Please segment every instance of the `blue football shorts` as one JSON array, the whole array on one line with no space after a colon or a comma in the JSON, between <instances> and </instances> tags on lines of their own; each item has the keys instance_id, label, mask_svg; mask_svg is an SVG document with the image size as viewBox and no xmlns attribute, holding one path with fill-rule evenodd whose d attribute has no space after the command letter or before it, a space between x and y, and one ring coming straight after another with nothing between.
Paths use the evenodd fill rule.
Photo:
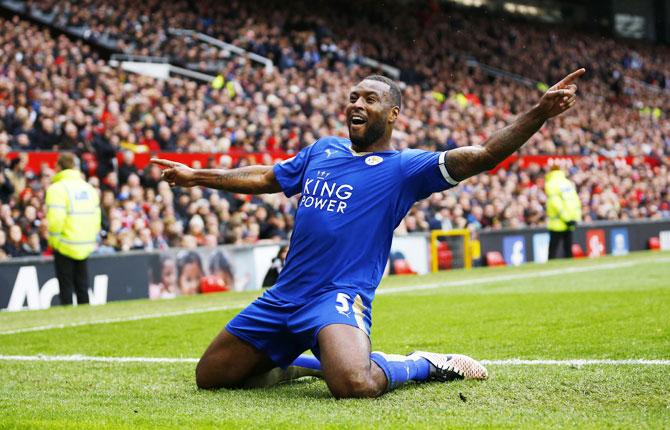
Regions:
<instances>
[{"instance_id":1,"label":"blue football shorts","mask_svg":"<svg viewBox=\"0 0 670 430\"><path fill-rule=\"evenodd\" d=\"M226 325L227 331L267 354L275 364L284 368L291 364L299 355L309 349L319 358L317 336L321 329L332 324L344 324L356 327L370 335L371 320L370 303L364 303L364 298L354 290L338 289L323 292L303 303L298 304L279 299L270 289L243 310Z\"/></svg>"}]
</instances>

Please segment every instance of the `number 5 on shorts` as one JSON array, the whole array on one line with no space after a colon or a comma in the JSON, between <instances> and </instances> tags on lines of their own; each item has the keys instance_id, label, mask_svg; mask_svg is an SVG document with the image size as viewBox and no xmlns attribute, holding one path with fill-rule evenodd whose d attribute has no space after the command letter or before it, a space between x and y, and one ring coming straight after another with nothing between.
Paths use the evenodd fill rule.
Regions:
<instances>
[{"instance_id":1,"label":"number 5 on shorts","mask_svg":"<svg viewBox=\"0 0 670 430\"><path fill-rule=\"evenodd\" d=\"M336 302L339 304L334 308L341 314L349 316L348 315L350 307L349 302L351 299L349 295L341 292L337 294Z\"/></svg>"}]
</instances>

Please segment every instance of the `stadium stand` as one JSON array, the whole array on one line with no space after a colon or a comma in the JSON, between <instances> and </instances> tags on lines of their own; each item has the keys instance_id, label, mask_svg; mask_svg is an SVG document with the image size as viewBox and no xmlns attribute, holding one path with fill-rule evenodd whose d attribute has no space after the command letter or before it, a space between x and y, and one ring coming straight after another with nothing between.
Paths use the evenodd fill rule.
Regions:
<instances>
[{"instance_id":1,"label":"stadium stand","mask_svg":"<svg viewBox=\"0 0 670 430\"><path fill-rule=\"evenodd\" d=\"M595 78L611 84L617 77L634 79L662 88L670 88L666 59L669 53L667 47L618 41L555 26L520 21L508 16L493 16L469 9L458 9L432 1L414 1L383 8L372 2L334 2L307 0L279 3L268 0L235 1L223 3L209 0L171 2L167 5L155 0L138 4L126 1L97 1L59 2L39 0L25 3L33 10L62 28L77 28L88 32L90 38L105 41L116 50L144 55L167 54L174 59L205 63L219 53L198 44L170 37L170 28L188 28L203 32L273 59L277 64L310 66L310 60L324 56L349 61L362 54L400 67L406 75L403 80L441 80L441 74L452 72L439 64L444 56L457 54L475 58L481 62L540 81L549 82L560 78L563 70L578 64L590 67ZM496 17L506 22L505 26L496 25ZM425 28L431 29L431 36L424 33ZM604 57L612 61L598 61Z\"/></svg>"},{"instance_id":2,"label":"stadium stand","mask_svg":"<svg viewBox=\"0 0 670 430\"><path fill-rule=\"evenodd\" d=\"M579 63L590 69L589 78L580 91L588 95L574 112L550 122L522 151L522 155L579 155L567 167L581 197L586 221L670 217L668 157L670 148L668 49L654 46L626 44L581 33L512 20L502 35L489 17L459 10L434 9L427 15L375 12L382 25L371 25L324 2L312 2L304 9L299 1L279 10L274 2L160 2L151 0L139 4L125 1L26 2L27 8L55 27L73 29L86 40L74 40L16 18L0 20L0 258L46 253L43 198L52 171L46 166L27 172L25 151L73 149L88 163L89 182L101 190L104 218L100 252L281 240L290 235L294 202L279 195L249 198L206 190L172 190L160 180L157 168L136 169L132 154L151 151L227 153L232 150L264 154L263 163L273 163L269 150L292 154L322 135L346 133L341 105L352 82L373 71L359 62L363 55L400 67L404 83L404 112L394 136L394 146L441 150L480 143L538 96L538 87ZM399 227L399 233L467 227L472 229L535 226L544 224L543 162L523 166L520 160L490 174L473 178L455 190L418 203ZM221 88L182 79L158 80L112 68L89 42L99 43L123 53L168 56L172 62L215 73L231 84ZM171 35L169 28L191 28L273 59L277 66L271 74L240 59L228 59L223 51L190 39ZM525 80L494 76L482 64L524 76ZM233 160L211 158L209 166L231 167ZM430 27L432 37L411 37ZM234 164L242 165L251 161L241 156ZM119 151L125 151L119 166L115 160ZM559 43L569 36L572 44Z\"/></svg>"}]
</instances>

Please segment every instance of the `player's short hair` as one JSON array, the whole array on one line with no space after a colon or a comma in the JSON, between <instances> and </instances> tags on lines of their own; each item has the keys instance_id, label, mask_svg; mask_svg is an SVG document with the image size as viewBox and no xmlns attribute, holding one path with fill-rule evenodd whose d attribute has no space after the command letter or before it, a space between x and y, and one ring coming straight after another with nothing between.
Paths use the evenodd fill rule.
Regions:
<instances>
[{"instance_id":1,"label":"player's short hair","mask_svg":"<svg viewBox=\"0 0 670 430\"><path fill-rule=\"evenodd\" d=\"M389 78L385 76L379 75L371 75L364 78L364 80L372 80L382 82L389 85L390 90L390 94L392 103L400 108L402 107L402 97L400 88L396 82Z\"/></svg>"},{"instance_id":2,"label":"player's short hair","mask_svg":"<svg viewBox=\"0 0 670 430\"><path fill-rule=\"evenodd\" d=\"M74 169L79 169L80 165L79 159L74 153L70 152L64 152L59 155L57 160L57 164L61 170Z\"/></svg>"}]
</instances>

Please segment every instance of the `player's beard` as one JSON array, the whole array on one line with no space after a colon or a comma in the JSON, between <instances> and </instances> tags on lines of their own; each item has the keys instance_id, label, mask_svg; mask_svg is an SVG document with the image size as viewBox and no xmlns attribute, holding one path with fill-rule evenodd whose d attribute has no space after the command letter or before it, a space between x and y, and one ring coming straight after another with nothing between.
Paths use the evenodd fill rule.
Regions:
<instances>
[{"instance_id":1,"label":"player's beard","mask_svg":"<svg viewBox=\"0 0 670 430\"><path fill-rule=\"evenodd\" d=\"M350 127L349 133L351 142L355 145L360 148L366 148L374 143L384 136L385 132L385 125L384 121L378 121L373 123L369 122L368 123L362 136L355 136L352 132Z\"/></svg>"}]
</instances>

